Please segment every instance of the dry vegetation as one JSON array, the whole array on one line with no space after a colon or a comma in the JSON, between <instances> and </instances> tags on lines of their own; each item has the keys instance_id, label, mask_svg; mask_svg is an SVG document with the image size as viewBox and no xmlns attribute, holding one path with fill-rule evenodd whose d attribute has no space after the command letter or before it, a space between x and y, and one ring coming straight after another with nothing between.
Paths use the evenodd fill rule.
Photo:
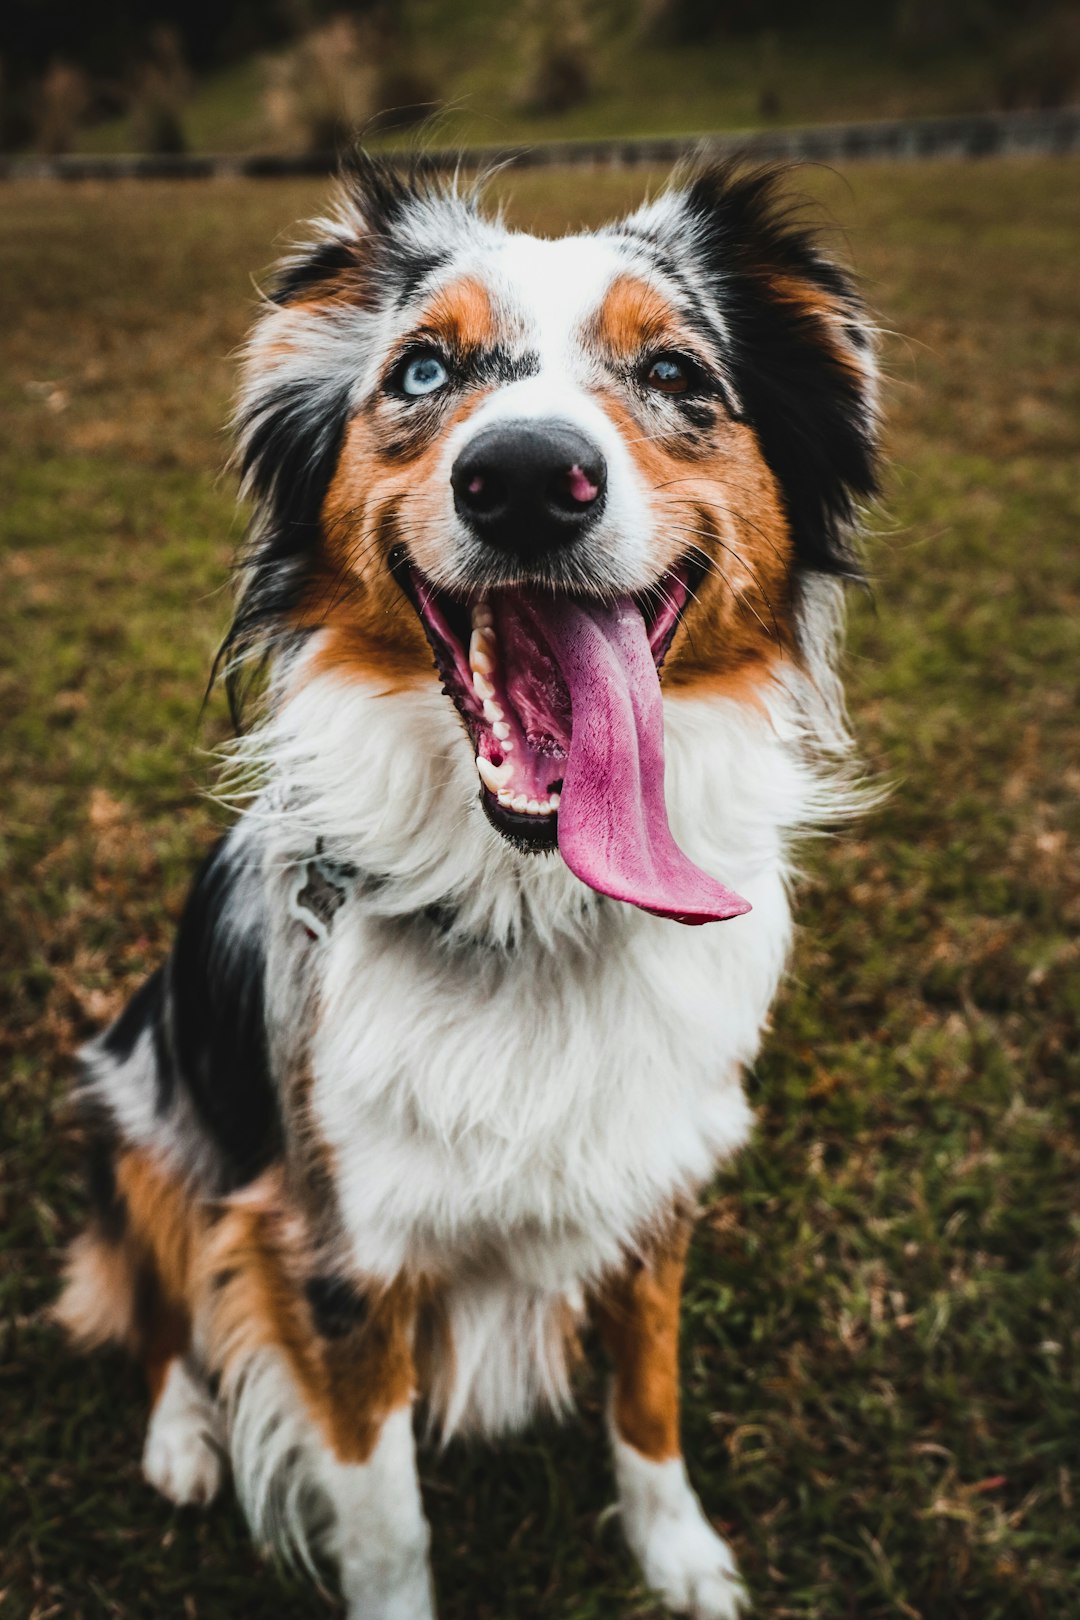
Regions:
<instances>
[{"instance_id":1,"label":"dry vegetation","mask_svg":"<svg viewBox=\"0 0 1080 1620\"><path fill-rule=\"evenodd\" d=\"M754 1146L717 1181L695 1249L685 1335L686 1436L704 1501L733 1539L760 1605L770 1620L1054 1620L1080 1614L1080 1097L1078 601L1080 294L1074 267L1080 202L1074 165L870 168L806 181L829 198L886 324L906 335L888 339L893 474L872 550L877 602L855 601L850 693L868 761L898 785L874 819L812 852L796 968L751 1088L761 1122ZM0 659L3 921L0 930L0 1309L0 1611L7 1620L265 1619L326 1614L326 1600L261 1568L231 1505L203 1517L173 1514L138 1479L144 1393L119 1360L75 1361L45 1319L61 1246L81 1211L76 1148L62 1120L73 1051L164 952L190 866L219 821L199 794L224 717L217 699L200 722L202 683L227 611L220 584L236 530L221 434L236 345L253 298L247 274L271 258L273 237L319 201L319 187L9 188L0 236L1 456ZM599 1382L584 1380L580 1422L503 1448L423 1457L446 1620L618 1620L654 1614L602 1509L612 1492L601 1440ZM620 208L641 185L637 177L531 175L514 182L516 217L550 228Z\"/></svg>"}]
</instances>

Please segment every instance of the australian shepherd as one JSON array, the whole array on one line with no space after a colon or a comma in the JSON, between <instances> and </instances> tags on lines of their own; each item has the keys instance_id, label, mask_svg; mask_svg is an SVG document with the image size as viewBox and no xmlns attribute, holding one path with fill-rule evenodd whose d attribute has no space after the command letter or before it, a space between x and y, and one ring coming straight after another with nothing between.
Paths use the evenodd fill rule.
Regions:
<instances>
[{"instance_id":1,"label":"australian shepherd","mask_svg":"<svg viewBox=\"0 0 1080 1620\"><path fill-rule=\"evenodd\" d=\"M580 1332L590 1322L612 1365L609 1424L622 1530L646 1580L672 1611L705 1620L736 1616L747 1600L730 1552L698 1504L679 1447L677 1358L680 1287L696 1195L753 1127L740 1076L755 1057L790 948L791 840L848 805L848 741L834 663L859 503L873 491L876 427L873 335L851 278L825 255L771 171L702 167L616 225L552 240L510 230L460 187L357 159L346 169L335 208L278 269L248 347L236 422L239 464L254 513L222 659L233 698L254 701L231 763L243 810L196 876L170 955L84 1055L80 1098L91 1150L92 1220L72 1248L60 1317L83 1345L119 1341L145 1364L153 1403L142 1461L146 1478L175 1503L208 1502L229 1467L256 1538L336 1574L352 1620L430 1620L435 1606L415 1453L414 1412L436 1433L496 1436L567 1404Z\"/></svg>"}]
</instances>

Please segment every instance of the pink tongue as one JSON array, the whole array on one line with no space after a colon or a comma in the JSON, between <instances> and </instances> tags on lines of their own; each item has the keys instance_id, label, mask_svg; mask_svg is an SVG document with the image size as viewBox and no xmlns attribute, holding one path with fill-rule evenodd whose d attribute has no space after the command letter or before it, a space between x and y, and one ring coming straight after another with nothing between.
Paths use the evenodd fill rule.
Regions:
<instances>
[{"instance_id":1,"label":"pink tongue","mask_svg":"<svg viewBox=\"0 0 1080 1620\"><path fill-rule=\"evenodd\" d=\"M750 911L750 904L696 866L676 845L669 826L664 793L663 707L658 676L642 614L628 597L610 606L586 604L563 597L528 605L559 666L571 698L571 742L561 793L558 819L559 849L567 865L586 884L601 893L689 925L727 919Z\"/></svg>"}]
</instances>

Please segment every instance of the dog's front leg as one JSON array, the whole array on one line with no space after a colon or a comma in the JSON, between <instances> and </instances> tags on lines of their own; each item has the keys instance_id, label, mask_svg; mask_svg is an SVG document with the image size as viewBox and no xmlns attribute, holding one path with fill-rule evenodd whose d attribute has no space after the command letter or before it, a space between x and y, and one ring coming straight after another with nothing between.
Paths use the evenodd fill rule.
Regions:
<instances>
[{"instance_id":1,"label":"dog's front leg","mask_svg":"<svg viewBox=\"0 0 1080 1620\"><path fill-rule=\"evenodd\" d=\"M667 1235L610 1280L595 1301L596 1321L613 1362L614 1375L608 1414L623 1530L649 1584L674 1612L701 1620L734 1620L746 1607L746 1592L727 1544L713 1531L688 1480L679 1440L678 1345L680 1296L690 1232L689 1221L675 1220Z\"/></svg>"},{"instance_id":2,"label":"dog's front leg","mask_svg":"<svg viewBox=\"0 0 1080 1620\"><path fill-rule=\"evenodd\" d=\"M350 1620L435 1620L428 1556L429 1534L421 1503L412 1427L417 1289L406 1277L384 1285L307 1270L304 1249L294 1241L300 1223L270 1197L263 1205L251 1197L219 1221L208 1256L203 1337L211 1370L218 1375L229 1420L229 1445L238 1491L257 1539L272 1542L314 1567L327 1554L336 1565Z\"/></svg>"},{"instance_id":3,"label":"dog's front leg","mask_svg":"<svg viewBox=\"0 0 1080 1620\"><path fill-rule=\"evenodd\" d=\"M364 1461L352 1461L336 1456L328 1460L323 1480L335 1510L334 1541L342 1592L347 1602L348 1620L434 1620L434 1597L428 1561L428 1530L423 1512L417 1476L410 1406L401 1406L383 1420L374 1448Z\"/></svg>"},{"instance_id":4,"label":"dog's front leg","mask_svg":"<svg viewBox=\"0 0 1080 1620\"><path fill-rule=\"evenodd\" d=\"M415 1376L413 1353L416 1311L415 1290L404 1280L366 1295L332 1279L314 1279L306 1289L316 1340L307 1391L326 1444L319 1480L335 1511L331 1540L350 1620L434 1620L434 1603L428 1559L429 1534L420 1497L412 1423Z\"/></svg>"}]
</instances>

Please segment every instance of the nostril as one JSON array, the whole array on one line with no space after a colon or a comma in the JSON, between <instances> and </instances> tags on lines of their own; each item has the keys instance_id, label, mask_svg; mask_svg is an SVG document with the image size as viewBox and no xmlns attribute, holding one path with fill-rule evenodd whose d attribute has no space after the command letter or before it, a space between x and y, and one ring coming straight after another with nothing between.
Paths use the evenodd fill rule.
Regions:
<instances>
[{"instance_id":1,"label":"nostril","mask_svg":"<svg viewBox=\"0 0 1080 1620\"><path fill-rule=\"evenodd\" d=\"M592 507L601 495L603 486L603 473L598 467L575 464L555 475L548 487L548 498L555 507L566 513L579 514Z\"/></svg>"},{"instance_id":2,"label":"nostril","mask_svg":"<svg viewBox=\"0 0 1080 1620\"><path fill-rule=\"evenodd\" d=\"M570 496L575 501L581 504L591 504L597 497L599 493L599 483L592 480L587 472L575 464L570 470L567 476L567 485Z\"/></svg>"},{"instance_id":3,"label":"nostril","mask_svg":"<svg viewBox=\"0 0 1080 1620\"><path fill-rule=\"evenodd\" d=\"M507 490L505 482L497 473L488 468L472 467L454 480L455 492L460 503L475 516L489 515L503 509L507 500Z\"/></svg>"}]
</instances>

